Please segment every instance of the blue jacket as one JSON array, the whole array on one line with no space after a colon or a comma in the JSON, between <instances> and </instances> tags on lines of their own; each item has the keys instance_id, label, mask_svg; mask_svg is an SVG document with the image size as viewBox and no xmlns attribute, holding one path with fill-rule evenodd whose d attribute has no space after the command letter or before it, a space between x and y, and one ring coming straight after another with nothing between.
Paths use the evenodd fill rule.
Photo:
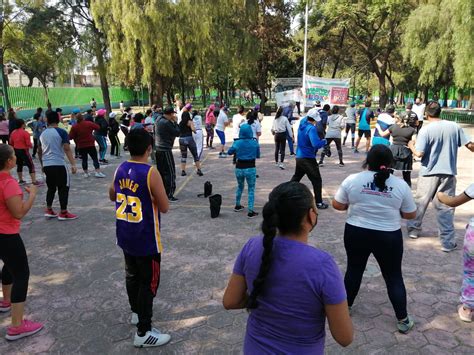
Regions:
<instances>
[{"instance_id":1,"label":"blue jacket","mask_svg":"<svg viewBox=\"0 0 474 355\"><path fill-rule=\"evenodd\" d=\"M246 161L251 160L255 160L256 158L260 158L260 149L259 144L257 140L253 138L253 132L251 126L248 124L244 124L240 126L239 139L235 141L232 146L228 151L228 155L236 154L237 160L244 160Z\"/></svg>"},{"instance_id":2,"label":"blue jacket","mask_svg":"<svg viewBox=\"0 0 474 355\"><path fill-rule=\"evenodd\" d=\"M307 121L309 120L305 117L301 120L298 131L298 136L296 158L315 158L316 153L318 149L322 148L326 143L326 139L320 139L318 135L316 127Z\"/></svg>"}]
</instances>

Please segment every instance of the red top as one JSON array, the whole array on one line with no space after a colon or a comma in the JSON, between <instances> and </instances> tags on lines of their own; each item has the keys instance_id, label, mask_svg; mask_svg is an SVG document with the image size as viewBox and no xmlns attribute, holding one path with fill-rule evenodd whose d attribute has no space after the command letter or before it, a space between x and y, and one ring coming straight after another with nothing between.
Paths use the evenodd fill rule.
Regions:
<instances>
[{"instance_id":1,"label":"red top","mask_svg":"<svg viewBox=\"0 0 474 355\"><path fill-rule=\"evenodd\" d=\"M95 146L95 139L92 132L100 129L99 125L89 121L84 120L71 127L71 130L69 134L69 138L74 140L78 148L86 148Z\"/></svg>"},{"instance_id":2,"label":"red top","mask_svg":"<svg viewBox=\"0 0 474 355\"><path fill-rule=\"evenodd\" d=\"M10 136L9 143L15 149L28 149L32 147L31 138L30 139L30 134L27 132L22 128L18 128L13 131Z\"/></svg>"},{"instance_id":3,"label":"red top","mask_svg":"<svg viewBox=\"0 0 474 355\"><path fill-rule=\"evenodd\" d=\"M4 172L0 172L0 234L18 234L20 230L20 220L13 217L8 209L5 201L12 197L17 196L23 197L23 193L17 181L9 174Z\"/></svg>"}]
</instances>

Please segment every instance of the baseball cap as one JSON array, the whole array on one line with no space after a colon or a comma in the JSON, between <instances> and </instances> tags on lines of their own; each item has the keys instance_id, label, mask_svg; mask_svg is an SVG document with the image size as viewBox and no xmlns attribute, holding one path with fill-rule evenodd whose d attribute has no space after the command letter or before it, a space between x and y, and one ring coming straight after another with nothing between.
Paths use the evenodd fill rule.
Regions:
<instances>
[{"instance_id":1,"label":"baseball cap","mask_svg":"<svg viewBox=\"0 0 474 355\"><path fill-rule=\"evenodd\" d=\"M192 107L192 104L189 103L185 105L185 108L188 110L192 109L193 105Z\"/></svg>"},{"instance_id":2,"label":"baseball cap","mask_svg":"<svg viewBox=\"0 0 474 355\"><path fill-rule=\"evenodd\" d=\"M256 111L260 111L260 106L258 103L256 106L255 104L254 110Z\"/></svg>"},{"instance_id":3,"label":"baseball cap","mask_svg":"<svg viewBox=\"0 0 474 355\"><path fill-rule=\"evenodd\" d=\"M321 105L321 104L320 100L316 100L315 102L315 106L320 107Z\"/></svg>"},{"instance_id":4,"label":"baseball cap","mask_svg":"<svg viewBox=\"0 0 474 355\"><path fill-rule=\"evenodd\" d=\"M104 109L99 109L96 113L97 116L105 116L106 112L106 110Z\"/></svg>"},{"instance_id":5,"label":"baseball cap","mask_svg":"<svg viewBox=\"0 0 474 355\"><path fill-rule=\"evenodd\" d=\"M109 118L115 118L117 114L118 113L112 112L109 114Z\"/></svg>"},{"instance_id":6,"label":"baseball cap","mask_svg":"<svg viewBox=\"0 0 474 355\"><path fill-rule=\"evenodd\" d=\"M307 112L307 116L311 118L317 122L322 120L321 119L318 110L316 108L312 108Z\"/></svg>"},{"instance_id":7,"label":"baseball cap","mask_svg":"<svg viewBox=\"0 0 474 355\"><path fill-rule=\"evenodd\" d=\"M224 106L223 110L226 112L230 111L229 107L225 106Z\"/></svg>"},{"instance_id":8,"label":"baseball cap","mask_svg":"<svg viewBox=\"0 0 474 355\"><path fill-rule=\"evenodd\" d=\"M176 112L172 106L169 106L165 108L163 112L163 114L169 114L176 113Z\"/></svg>"},{"instance_id":9,"label":"baseball cap","mask_svg":"<svg viewBox=\"0 0 474 355\"><path fill-rule=\"evenodd\" d=\"M74 108L72 111L72 114L77 114L81 112L82 111L78 108Z\"/></svg>"}]
</instances>

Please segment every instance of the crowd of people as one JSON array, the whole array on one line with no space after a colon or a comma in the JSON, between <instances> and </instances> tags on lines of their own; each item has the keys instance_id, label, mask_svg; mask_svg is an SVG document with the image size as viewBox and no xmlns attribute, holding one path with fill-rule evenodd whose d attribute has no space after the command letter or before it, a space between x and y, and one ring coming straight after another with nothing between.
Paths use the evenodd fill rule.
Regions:
<instances>
[{"instance_id":1,"label":"crowd of people","mask_svg":"<svg viewBox=\"0 0 474 355\"><path fill-rule=\"evenodd\" d=\"M463 194L455 196L458 148L464 146L474 152L474 145L458 124L440 119L441 109L436 101L425 106L418 99L399 113L390 105L377 115L371 108L371 101L359 109L351 102L343 114L340 106L321 105L319 101L301 117L294 114L295 102L277 109L271 127L275 145L274 158L277 168L284 170L286 144L295 159L295 171L289 182L284 182L273 189L262 211L261 236L250 239L239 253L223 299L225 309L246 309L250 311L244 345L244 353L323 353L326 317L334 339L344 347L352 343L353 331L350 313L354 306L368 258L372 254L378 262L396 318L396 327L400 333L408 333L416 324L407 309L407 296L402 273L403 245L401 219L406 219L409 238L420 237L424 215L430 202L435 206L442 252L451 252L457 248L454 224L454 207L474 198L473 184ZM214 132L219 138L218 158L232 156L237 183L234 212L243 211L242 196L246 181L248 190L247 215L251 219L260 216L254 205L263 116L258 105L248 110L240 105L231 119L229 107L218 102L210 105L202 114L189 102L163 108L154 105L143 114L121 104L119 113L96 108L97 102L92 98L91 108L84 112L73 109L68 123L64 122L60 109L37 110L30 125L32 136L25 130L26 122L11 115L8 120L0 117L0 194L0 257L3 261L1 313L11 311L12 319L6 338L12 341L34 334L42 329L44 324L27 320L23 316L29 277L28 261L20 234L20 221L31 209L41 182L36 179L34 160L37 156L47 187L44 217L64 221L78 219L68 209L70 178L68 172L77 173L76 159L80 159L84 178L89 178L88 157L92 159L95 178L105 178L100 166L107 165L112 157L119 159L127 151L131 158L118 165L109 188L109 199L115 203L117 244L124 252L127 292L132 313L131 324L138 326L133 342L136 347L151 347L165 345L172 337L152 327L153 300L159 285L162 246L160 214L168 212L169 204L176 202L176 167L173 150L177 137L179 142L181 176L187 176L187 153L191 152L197 176L204 176L202 160L204 148L210 153L214 148ZM340 168L345 167L342 150L350 134L353 154L358 154L361 141L365 136L366 156L362 172L345 177L331 202L335 210L348 212L343 237L348 262L344 279L330 254L308 245L308 240L318 221L318 211L329 208L322 195L323 184L320 169L331 156L331 143L335 142ZM458 312L463 321L471 321L474 313L474 222L466 231L464 246L464 269L461 302ZM411 174L414 158L422 159L414 197L411 188ZM29 169L32 184L24 187L28 199L23 198L23 166ZM227 148L225 130L232 125L233 143ZM312 184L313 193L300 181L306 175ZM53 208L56 191L59 198L60 212L56 213ZM17 167L18 181L9 172ZM396 176L394 170L401 171L403 180ZM120 131L124 134L123 147L119 138ZM299 120L298 130L292 129Z\"/></svg>"}]
</instances>

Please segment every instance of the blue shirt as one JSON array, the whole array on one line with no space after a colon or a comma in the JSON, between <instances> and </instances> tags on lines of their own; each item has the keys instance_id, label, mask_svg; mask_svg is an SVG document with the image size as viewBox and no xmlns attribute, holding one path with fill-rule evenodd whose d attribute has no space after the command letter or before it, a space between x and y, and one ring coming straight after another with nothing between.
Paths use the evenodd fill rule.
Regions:
<instances>
[{"instance_id":1,"label":"blue shirt","mask_svg":"<svg viewBox=\"0 0 474 355\"><path fill-rule=\"evenodd\" d=\"M56 127L48 127L41 133L40 138L41 145L42 149L42 158L44 167L49 166L64 166L66 165L64 157L64 144L69 144L69 140L68 133L63 129Z\"/></svg>"},{"instance_id":2,"label":"blue shirt","mask_svg":"<svg viewBox=\"0 0 474 355\"><path fill-rule=\"evenodd\" d=\"M297 147L296 158L311 158L315 159L315 156L318 149L323 147L326 141L319 138L318 133L316 128L313 124L309 123L307 117L305 117L301 120L298 131Z\"/></svg>"},{"instance_id":3,"label":"blue shirt","mask_svg":"<svg viewBox=\"0 0 474 355\"><path fill-rule=\"evenodd\" d=\"M131 161L127 161L120 164L115 173L114 182L114 187L116 194L116 229L117 245L123 249L126 253L135 256L145 256L159 254L162 250L160 228L160 215L156 205L153 203L150 186L150 179L151 173L154 168L148 164Z\"/></svg>"},{"instance_id":4,"label":"blue shirt","mask_svg":"<svg viewBox=\"0 0 474 355\"><path fill-rule=\"evenodd\" d=\"M252 127L248 124L243 124L240 128L239 135L239 139L234 141L232 147L228 150L228 154L233 155L235 152L237 160L242 160L246 161L255 160L256 158L260 158L260 149L259 144L256 139L253 138L253 134Z\"/></svg>"},{"instance_id":5,"label":"blue shirt","mask_svg":"<svg viewBox=\"0 0 474 355\"><path fill-rule=\"evenodd\" d=\"M286 117L290 123L294 120L293 113L293 107L291 106L287 106L283 108L282 115Z\"/></svg>"},{"instance_id":6,"label":"blue shirt","mask_svg":"<svg viewBox=\"0 0 474 355\"><path fill-rule=\"evenodd\" d=\"M361 130L370 130L370 120L375 117L373 111L369 108L364 108L359 111L360 118L359 123L358 129Z\"/></svg>"}]
</instances>

